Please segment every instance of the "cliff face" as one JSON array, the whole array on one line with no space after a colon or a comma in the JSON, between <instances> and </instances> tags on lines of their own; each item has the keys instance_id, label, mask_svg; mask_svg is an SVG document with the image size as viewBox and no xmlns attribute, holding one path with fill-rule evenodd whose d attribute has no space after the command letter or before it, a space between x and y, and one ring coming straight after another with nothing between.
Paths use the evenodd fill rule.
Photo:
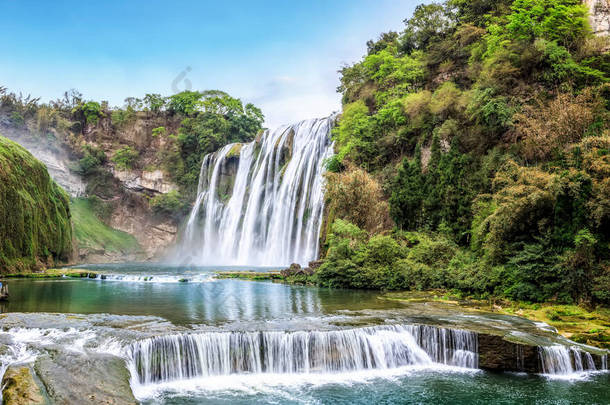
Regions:
<instances>
[{"instance_id":1,"label":"cliff face","mask_svg":"<svg viewBox=\"0 0 610 405\"><path fill-rule=\"evenodd\" d=\"M0 272L5 273L41 269L69 259L72 247L72 231L68 196L50 177L45 166L23 147L0 135Z\"/></svg>"},{"instance_id":2,"label":"cliff face","mask_svg":"<svg viewBox=\"0 0 610 405\"><path fill-rule=\"evenodd\" d=\"M27 149L34 157L42 162L46 167L52 179L67 192L70 197L81 197L85 195L86 184L83 178L72 169L78 162L77 158L68 146L57 141L54 135L36 137L26 128L16 128L7 123L3 123L0 116L0 133L7 138L12 140Z\"/></svg>"},{"instance_id":3,"label":"cliff face","mask_svg":"<svg viewBox=\"0 0 610 405\"><path fill-rule=\"evenodd\" d=\"M177 133L180 122L180 118L164 114L157 114L138 112L128 121L117 127L108 114L95 125L89 125L84 128L82 138L77 141L84 145L102 150L107 158L96 176L90 176L86 195L99 197L106 205L108 213L104 220L110 227L134 236L141 248L138 260L150 260L160 257L175 240L179 225L175 218L156 213L151 210L149 202L151 198L161 194L165 194L178 188L163 169L164 159L162 151L167 150L170 139L168 135ZM126 148L135 151L132 161L127 165L122 165L112 158ZM106 255L100 258L94 257L88 258L94 261L122 260L121 255L111 258ZM155 128L163 128L164 135L154 135Z\"/></svg>"},{"instance_id":4,"label":"cliff face","mask_svg":"<svg viewBox=\"0 0 610 405\"><path fill-rule=\"evenodd\" d=\"M167 134L176 133L181 120L165 114L135 113L130 120L119 126L113 124L109 113L94 125L87 125L80 133L68 132L62 134L52 128L44 135L27 122L20 126L13 125L8 118L0 116L0 131L9 138L23 146L46 165L50 176L73 198L96 198L95 212L82 212L93 204L79 204L79 215L84 215L89 221L79 221L78 225L91 223L95 215L110 228L127 233L134 237L139 246L129 245L128 249L119 249L115 246L104 246L106 238L78 240L81 235L93 235L90 229L76 229L76 248L74 260L78 262L104 262L153 259L159 257L175 240L178 224L175 218L153 213L149 204L150 198L178 189L163 169L163 156L159 151L166 149L167 143L172 141L168 136L153 136L153 129L161 127L166 128ZM90 172L83 172L80 164L84 148L94 148L102 152L105 158L98 168ZM127 147L135 151L135 159L127 166L118 165L112 159L118 151Z\"/></svg>"},{"instance_id":5,"label":"cliff face","mask_svg":"<svg viewBox=\"0 0 610 405\"><path fill-rule=\"evenodd\" d=\"M610 0L584 0L584 3L589 7L590 11L590 22L592 30L598 35L610 35Z\"/></svg>"}]
</instances>

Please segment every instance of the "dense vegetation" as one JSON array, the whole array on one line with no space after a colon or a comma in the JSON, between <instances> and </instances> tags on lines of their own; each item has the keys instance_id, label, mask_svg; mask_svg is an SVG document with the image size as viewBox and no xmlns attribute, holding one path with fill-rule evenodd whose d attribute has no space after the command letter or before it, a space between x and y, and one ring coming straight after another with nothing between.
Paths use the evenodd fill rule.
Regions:
<instances>
[{"instance_id":1,"label":"dense vegetation","mask_svg":"<svg viewBox=\"0 0 610 405\"><path fill-rule=\"evenodd\" d=\"M594 37L589 27L587 9L579 0L451 0L419 6L402 33L389 32L368 43L368 52L360 62L342 68L340 92L343 96L344 111L334 133L338 153L328 164L328 223L325 261L314 277L321 285L386 289L419 289L442 288L479 296L493 295L531 301L558 300L564 302L610 303L610 176L610 56L607 38Z\"/></svg>"},{"instance_id":2,"label":"dense vegetation","mask_svg":"<svg viewBox=\"0 0 610 405\"><path fill-rule=\"evenodd\" d=\"M8 92L6 88L0 87L0 120L14 128L27 130L51 147L59 142L68 145L79 157L78 165L72 169L85 176L90 184L89 194L104 194L104 189L111 189L113 185L106 166L110 164L120 170L134 169L161 168L181 187L182 199L188 199L195 192L202 157L228 143L251 141L262 128L264 117L260 109L220 91L186 91L167 97L156 94L147 94L142 99L130 97L126 99L123 107L110 108L107 102L86 101L77 91L66 92L63 98L44 104L37 99ZM140 126L150 122L156 124L148 129L150 138L157 141L158 149L154 151L152 158L137 144L121 144L103 145L97 136L110 136L111 141L117 138L114 134L134 130L139 121Z\"/></svg>"},{"instance_id":3,"label":"dense vegetation","mask_svg":"<svg viewBox=\"0 0 610 405\"><path fill-rule=\"evenodd\" d=\"M21 146L5 138L0 135L0 271L12 273L42 269L57 262L68 260L71 253L72 243L69 202L66 194L49 176L46 167Z\"/></svg>"}]
</instances>

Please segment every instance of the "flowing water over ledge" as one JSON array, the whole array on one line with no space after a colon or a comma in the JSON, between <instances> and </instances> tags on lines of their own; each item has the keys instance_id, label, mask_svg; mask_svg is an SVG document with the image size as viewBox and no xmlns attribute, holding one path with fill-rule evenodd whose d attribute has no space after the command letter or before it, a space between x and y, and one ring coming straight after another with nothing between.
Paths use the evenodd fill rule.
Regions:
<instances>
[{"instance_id":1,"label":"flowing water over ledge","mask_svg":"<svg viewBox=\"0 0 610 405\"><path fill-rule=\"evenodd\" d=\"M555 403L561 400L599 402L610 396L610 379L601 369L607 368L607 357L559 337L543 325L510 316L455 311L435 302L406 304L382 299L375 292L310 288L271 283L207 278L215 268L176 269L162 265L95 266L95 270L114 276L103 279L10 280L12 300L0 307L5 314L0 318L0 361L4 370L12 362L32 363L37 372L58 375L59 383L69 387L81 387L77 375L96 375L101 366L108 375L97 377L101 382L112 376L123 379L143 403L369 403L373 402L404 403L483 403L501 398L505 403ZM532 366L549 375L495 374L476 369L493 367L495 359L489 356L497 351L511 361L501 366L517 370ZM168 282L162 277L189 278L189 282ZM93 395L100 395L95 381L90 381ZM122 359L118 367L111 359Z\"/></svg>"},{"instance_id":2,"label":"flowing water over ledge","mask_svg":"<svg viewBox=\"0 0 610 405\"><path fill-rule=\"evenodd\" d=\"M296 262L304 265L318 256L319 236L324 207L323 176L325 169L325 160L334 154L330 132L336 116L308 120L265 132L260 139L247 144L230 144L204 157L199 178L198 195L174 258L177 263L213 264L286 265Z\"/></svg>"}]
</instances>

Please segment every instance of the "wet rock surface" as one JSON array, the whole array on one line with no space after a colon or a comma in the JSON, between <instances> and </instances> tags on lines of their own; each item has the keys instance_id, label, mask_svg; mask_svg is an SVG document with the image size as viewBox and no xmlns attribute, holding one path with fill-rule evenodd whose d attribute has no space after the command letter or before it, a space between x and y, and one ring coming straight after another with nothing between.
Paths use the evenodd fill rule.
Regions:
<instances>
[{"instance_id":1,"label":"wet rock surface","mask_svg":"<svg viewBox=\"0 0 610 405\"><path fill-rule=\"evenodd\" d=\"M42 394L41 389L36 383L32 375L30 367L25 366L18 366L14 367L9 367L2 379L2 388L3 386L2 396L3 404L8 405L45 404L46 402Z\"/></svg>"},{"instance_id":2,"label":"wet rock surface","mask_svg":"<svg viewBox=\"0 0 610 405\"><path fill-rule=\"evenodd\" d=\"M129 374L122 359L111 355L90 353L84 354L58 349L56 350L49 350L47 354L39 356L36 360L34 367L50 398L54 403L85 404L137 404L129 384Z\"/></svg>"}]
</instances>

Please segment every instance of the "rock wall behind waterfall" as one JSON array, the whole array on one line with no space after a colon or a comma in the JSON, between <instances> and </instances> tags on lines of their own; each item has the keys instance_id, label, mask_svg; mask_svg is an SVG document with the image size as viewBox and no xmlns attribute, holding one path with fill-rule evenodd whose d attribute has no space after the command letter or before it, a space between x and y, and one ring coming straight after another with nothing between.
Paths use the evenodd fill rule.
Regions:
<instances>
[{"instance_id":1,"label":"rock wall behind waterfall","mask_svg":"<svg viewBox=\"0 0 610 405\"><path fill-rule=\"evenodd\" d=\"M295 262L305 264L317 257L319 245L318 241L324 206L323 177L326 159L332 155L333 148L329 133L336 117L332 116L324 119L313 119L267 131L259 139L247 144L230 144L204 158L201 169L197 199L188 220L176 257L179 262L203 265L285 265Z\"/></svg>"}]
</instances>

